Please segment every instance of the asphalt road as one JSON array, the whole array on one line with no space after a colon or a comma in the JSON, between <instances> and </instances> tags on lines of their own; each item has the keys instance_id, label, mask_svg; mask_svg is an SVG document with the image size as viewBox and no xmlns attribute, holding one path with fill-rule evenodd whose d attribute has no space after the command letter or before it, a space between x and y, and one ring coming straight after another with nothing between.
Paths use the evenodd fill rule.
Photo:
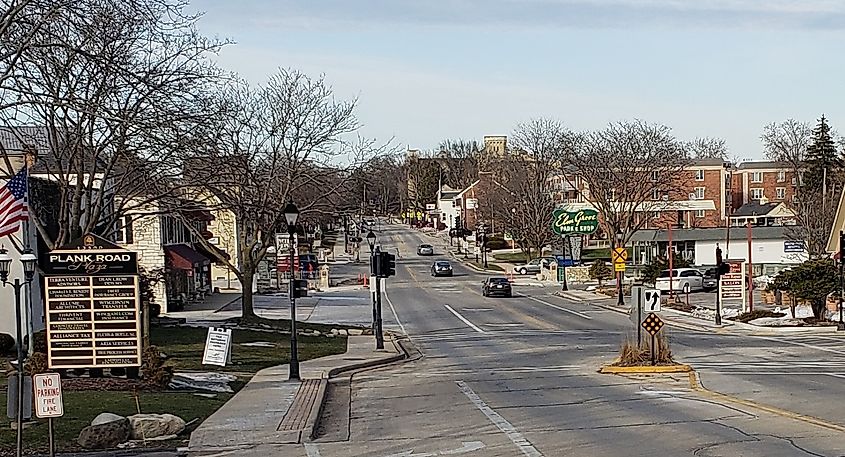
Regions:
<instances>
[{"instance_id":1,"label":"asphalt road","mask_svg":"<svg viewBox=\"0 0 845 457\"><path fill-rule=\"evenodd\" d=\"M383 247L400 250L397 275L389 280L385 312L396 327L408 333L423 355L414 360L387 368L359 373L333 389L326 413L335 420L325 426L324 437L302 448L302 455L328 457L336 456L413 457L447 455L488 456L762 456L845 455L845 414L838 412L838 400L843 398L843 339L835 334L820 336L752 335L731 330L670 328L670 337L677 357L699 369L705 387L731 396L692 390L688 376L633 378L597 374L597 367L614 359L619 345L634 328L625 316L586 302L571 301L550 294L550 289L517 285L513 299L485 298L479 293L483 276L454 263L456 274L454 278L431 278L427 272L433 259L415 256L416 245L434 239L398 226L387 226L378 238Z\"/></svg>"}]
</instances>

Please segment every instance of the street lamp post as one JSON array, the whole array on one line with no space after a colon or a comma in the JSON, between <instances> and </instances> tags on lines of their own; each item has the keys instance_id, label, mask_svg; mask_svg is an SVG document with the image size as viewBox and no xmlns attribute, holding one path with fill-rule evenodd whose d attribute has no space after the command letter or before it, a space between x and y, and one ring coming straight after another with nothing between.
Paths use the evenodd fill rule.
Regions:
<instances>
[{"instance_id":1,"label":"street lamp post","mask_svg":"<svg viewBox=\"0 0 845 457\"><path fill-rule=\"evenodd\" d=\"M366 237L366 239L370 249L370 276L375 276L375 282L379 282L379 278L375 274L375 248L376 236L372 230L370 230ZM374 292L377 289L372 289L371 293L372 301L372 305L373 321L372 325L374 333L376 330L377 315L376 302L377 298ZM370 284L370 288L375 288L378 284Z\"/></svg>"},{"instance_id":2,"label":"street lamp post","mask_svg":"<svg viewBox=\"0 0 845 457\"><path fill-rule=\"evenodd\" d=\"M289 269L290 273L289 290L291 323L289 380L300 380L300 375L297 342L295 293L296 282L294 278L294 271L295 253L294 238L296 234L296 225L299 215L299 210L292 201L289 201L283 211L286 220L289 237Z\"/></svg>"},{"instance_id":3,"label":"street lamp post","mask_svg":"<svg viewBox=\"0 0 845 457\"><path fill-rule=\"evenodd\" d=\"M624 271L620 271L617 276L618 288L618 298L617 302L618 306L624 306L624 285L623 281L624 277ZM623 232L616 233L616 247L623 247Z\"/></svg>"},{"instance_id":4,"label":"street lamp post","mask_svg":"<svg viewBox=\"0 0 845 457\"><path fill-rule=\"evenodd\" d=\"M17 353L17 392L16 415L16 455L20 457L22 453L22 437L24 402L24 361L21 307L21 289L32 281L34 274L37 259L30 249L26 249L20 258L24 273L24 282L16 277L11 284L8 280L12 259L5 249L0 249L0 279L4 287L9 284L14 288L15 296L16 333Z\"/></svg>"}]
</instances>

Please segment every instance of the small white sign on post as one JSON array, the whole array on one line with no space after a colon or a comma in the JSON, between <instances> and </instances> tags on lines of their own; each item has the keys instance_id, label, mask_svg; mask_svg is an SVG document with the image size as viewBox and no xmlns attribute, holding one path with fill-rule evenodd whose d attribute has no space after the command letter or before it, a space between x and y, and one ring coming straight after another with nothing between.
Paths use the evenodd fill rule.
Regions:
<instances>
[{"instance_id":1,"label":"small white sign on post","mask_svg":"<svg viewBox=\"0 0 845 457\"><path fill-rule=\"evenodd\" d=\"M659 290L655 289L649 289L644 291L644 310L648 312L661 312L661 294Z\"/></svg>"},{"instance_id":2,"label":"small white sign on post","mask_svg":"<svg viewBox=\"0 0 845 457\"><path fill-rule=\"evenodd\" d=\"M42 373L33 376L34 389L35 409L36 417L41 418L54 418L64 416L61 383L61 379L59 373Z\"/></svg>"},{"instance_id":3,"label":"small white sign on post","mask_svg":"<svg viewBox=\"0 0 845 457\"><path fill-rule=\"evenodd\" d=\"M210 327L208 333L203 356L202 364L207 365L213 365L224 366L231 361L231 329L216 328Z\"/></svg>"}]
</instances>

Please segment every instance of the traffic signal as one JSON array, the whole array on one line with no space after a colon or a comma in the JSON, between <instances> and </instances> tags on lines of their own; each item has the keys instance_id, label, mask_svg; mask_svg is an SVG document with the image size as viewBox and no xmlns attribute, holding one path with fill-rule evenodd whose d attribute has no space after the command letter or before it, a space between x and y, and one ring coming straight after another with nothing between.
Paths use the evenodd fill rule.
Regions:
<instances>
[{"instance_id":1,"label":"traffic signal","mask_svg":"<svg viewBox=\"0 0 845 457\"><path fill-rule=\"evenodd\" d=\"M721 248L717 247L716 250L716 260L717 266L716 271L717 277L730 272L730 264L723 261L722 252Z\"/></svg>"},{"instance_id":2,"label":"traffic signal","mask_svg":"<svg viewBox=\"0 0 845 457\"><path fill-rule=\"evenodd\" d=\"M297 279L292 279L293 283L293 298L302 298L308 296L308 285L307 280Z\"/></svg>"},{"instance_id":3,"label":"traffic signal","mask_svg":"<svg viewBox=\"0 0 845 457\"><path fill-rule=\"evenodd\" d=\"M377 277L378 276L384 278L388 277L395 276L396 273L395 266L396 268L395 255L385 252L379 254Z\"/></svg>"}]
</instances>

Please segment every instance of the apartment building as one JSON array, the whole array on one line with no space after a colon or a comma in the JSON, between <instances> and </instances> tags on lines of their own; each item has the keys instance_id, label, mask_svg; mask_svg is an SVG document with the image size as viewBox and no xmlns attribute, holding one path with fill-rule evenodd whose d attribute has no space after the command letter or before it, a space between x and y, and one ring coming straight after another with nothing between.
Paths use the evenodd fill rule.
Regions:
<instances>
[{"instance_id":1,"label":"apartment building","mask_svg":"<svg viewBox=\"0 0 845 457\"><path fill-rule=\"evenodd\" d=\"M734 170L734 204L736 208L752 201L785 202L792 202L794 197L798 178L792 166L785 162L759 161L741 162Z\"/></svg>"}]
</instances>

